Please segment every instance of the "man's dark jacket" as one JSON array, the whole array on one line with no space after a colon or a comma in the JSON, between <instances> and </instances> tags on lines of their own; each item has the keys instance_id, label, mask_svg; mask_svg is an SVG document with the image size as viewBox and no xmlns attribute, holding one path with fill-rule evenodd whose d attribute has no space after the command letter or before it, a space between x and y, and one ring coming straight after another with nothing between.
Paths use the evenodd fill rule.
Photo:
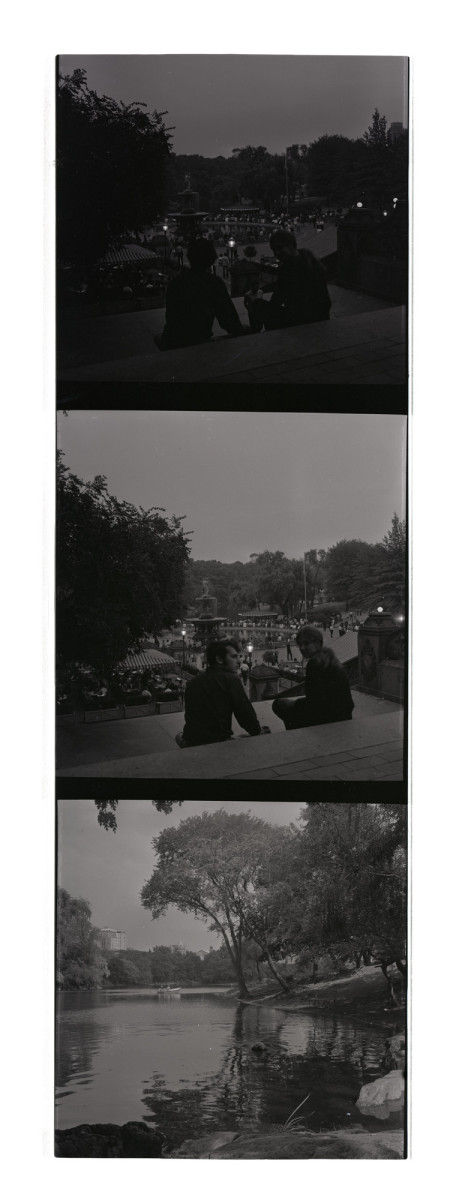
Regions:
<instances>
[{"instance_id":1,"label":"man's dark jacket","mask_svg":"<svg viewBox=\"0 0 450 1200\"><path fill-rule=\"evenodd\" d=\"M314 322L328 319L331 305L326 279L326 274L321 262L309 250L303 249L283 261L278 268L278 278L269 305L276 317L286 326Z\"/></svg>"},{"instance_id":2,"label":"man's dark jacket","mask_svg":"<svg viewBox=\"0 0 450 1200\"><path fill-rule=\"evenodd\" d=\"M231 300L224 282L217 277L208 273L185 268L171 280L167 288L166 307L166 321L161 340L161 349L165 350L202 343L210 339L215 318L226 332L233 336L241 335L243 330L238 314Z\"/></svg>"},{"instance_id":3,"label":"man's dark jacket","mask_svg":"<svg viewBox=\"0 0 450 1200\"><path fill-rule=\"evenodd\" d=\"M185 724L182 736L187 745L198 745L227 740L232 734L232 715L251 736L260 734L261 728L253 708L237 675L230 671L220 668L207 668L205 672L197 675L187 684L185 696Z\"/></svg>"},{"instance_id":4,"label":"man's dark jacket","mask_svg":"<svg viewBox=\"0 0 450 1200\"><path fill-rule=\"evenodd\" d=\"M347 672L330 649L325 647L315 656L308 661L305 674L306 684L306 701L308 712L311 723L317 724L350 719L354 705L351 693Z\"/></svg>"}]
</instances>

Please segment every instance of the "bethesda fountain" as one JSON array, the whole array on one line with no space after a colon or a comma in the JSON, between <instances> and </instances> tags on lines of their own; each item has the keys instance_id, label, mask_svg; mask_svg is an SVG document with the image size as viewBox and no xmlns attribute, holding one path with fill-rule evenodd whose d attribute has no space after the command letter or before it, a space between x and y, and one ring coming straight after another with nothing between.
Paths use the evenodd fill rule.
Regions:
<instances>
[{"instance_id":1,"label":"bethesda fountain","mask_svg":"<svg viewBox=\"0 0 450 1200\"><path fill-rule=\"evenodd\" d=\"M195 629L195 635L196 641L201 642L203 648L211 641L220 639L219 629L221 624L226 621L226 618L217 615L217 598L209 593L209 582L207 578L202 579L202 592L196 599L197 617L192 618Z\"/></svg>"},{"instance_id":2,"label":"bethesda fountain","mask_svg":"<svg viewBox=\"0 0 450 1200\"><path fill-rule=\"evenodd\" d=\"M178 212L171 212L169 216L174 217L177 223L176 236L186 243L199 232L203 222L207 217L207 213L199 210L199 193L192 189L191 184L191 178L189 174L185 176L185 186L183 191L177 195L180 203L180 208Z\"/></svg>"}]
</instances>

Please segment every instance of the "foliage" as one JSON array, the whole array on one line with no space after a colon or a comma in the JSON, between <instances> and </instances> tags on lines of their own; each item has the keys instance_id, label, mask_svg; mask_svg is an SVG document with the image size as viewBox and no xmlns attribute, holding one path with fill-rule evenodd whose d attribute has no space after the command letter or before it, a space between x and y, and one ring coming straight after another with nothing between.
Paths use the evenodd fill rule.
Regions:
<instances>
[{"instance_id":1,"label":"foliage","mask_svg":"<svg viewBox=\"0 0 450 1200\"><path fill-rule=\"evenodd\" d=\"M56 972L58 988L63 990L72 989L90 989L99 987L107 973L105 958L97 943L98 932L91 924L91 908L86 900L72 897L66 890L58 887L57 896L56 927L57 931L57 965Z\"/></svg>"},{"instance_id":2,"label":"foliage","mask_svg":"<svg viewBox=\"0 0 450 1200\"><path fill-rule=\"evenodd\" d=\"M81 664L105 671L111 670L131 649L137 648L142 637L174 622L178 614L179 602L188 555L188 539L181 526L182 518L162 516L163 510L155 508L146 511L108 494L106 478L98 476L91 482L85 483L66 468L59 457L57 475L57 523L56 532L57 566L56 614L58 665L66 668Z\"/></svg>"},{"instance_id":3,"label":"foliage","mask_svg":"<svg viewBox=\"0 0 450 1200\"><path fill-rule=\"evenodd\" d=\"M230 814L218 809L215 813L187 819L176 828L163 831L153 842L158 859L156 869L141 891L142 904L151 911L153 918L162 916L171 904L208 922L209 928L222 936L234 967L241 995L248 994L243 967L243 940L250 935L250 917L249 894L257 884L261 861L268 856L276 841L278 831L266 823L247 814ZM259 924L252 936L260 944L261 928Z\"/></svg>"},{"instance_id":4,"label":"foliage","mask_svg":"<svg viewBox=\"0 0 450 1200\"><path fill-rule=\"evenodd\" d=\"M404 956L406 931L406 852L407 808L399 804L349 804L316 803L308 805L304 825L296 841L289 847L285 865L285 880L293 887L290 907L291 937L299 945L308 945L318 952L351 953L354 947L371 949L376 956L386 952Z\"/></svg>"},{"instance_id":5,"label":"foliage","mask_svg":"<svg viewBox=\"0 0 450 1200\"><path fill-rule=\"evenodd\" d=\"M342 540L328 550L325 562L326 578L328 594L345 596L346 607L369 608L379 603L396 613L404 610L406 578L406 524L394 513L390 530L379 544L370 544L357 540Z\"/></svg>"},{"instance_id":6,"label":"foliage","mask_svg":"<svg viewBox=\"0 0 450 1200\"><path fill-rule=\"evenodd\" d=\"M127 105L87 89L85 70L75 70L72 75L60 77L58 83L56 134L56 152L58 195L57 226L57 251L59 260L79 265L93 262L121 235L128 229L134 230L157 217L163 205L165 168L170 154L170 133L163 121L164 113L154 112L150 116L145 110L147 105L137 102Z\"/></svg>"}]
</instances>

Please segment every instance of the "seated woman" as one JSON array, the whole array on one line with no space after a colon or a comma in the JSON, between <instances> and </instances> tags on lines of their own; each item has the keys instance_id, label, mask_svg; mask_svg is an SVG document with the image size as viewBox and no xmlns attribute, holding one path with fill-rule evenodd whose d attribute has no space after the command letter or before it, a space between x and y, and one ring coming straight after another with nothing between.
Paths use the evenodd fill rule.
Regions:
<instances>
[{"instance_id":1,"label":"seated woman","mask_svg":"<svg viewBox=\"0 0 450 1200\"><path fill-rule=\"evenodd\" d=\"M344 668L330 648L324 648L322 631L314 626L303 626L295 637L303 658L307 659L305 696L277 698L272 705L272 709L276 716L282 719L287 730L351 719L354 706L347 674Z\"/></svg>"},{"instance_id":2,"label":"seated woman","mask_svg":"<svg viewBox=\"0 0 450 1200\"><path fill-rule=\"evenodd\" d=\"M278 230L270 237L270 247L280 263L277 281L269 301L258 299L251 300L247 304L251 330L257 333L264 327L268 330L321 321L329 319L331 303L326 282L326 274L321 262L307 249L297 250L295 235L286 230Z\"/></svg>"},{"instance_id":3,"label":"seated woman","mask_svg":"<svg viewBox=\"0 0 450 1200\"><path fill-rule=\"evenodd\" d=\"M166 323L161 337L154 339L160 350L166 350L193 345L210 341L214 320L231 336L238 336L251 331L242 325L224 282L209 271L218 256L212 241L199 237L190 242L187 251L190 268L184 268L168 284L166 302Z\"/></svg>"}]
</instances>

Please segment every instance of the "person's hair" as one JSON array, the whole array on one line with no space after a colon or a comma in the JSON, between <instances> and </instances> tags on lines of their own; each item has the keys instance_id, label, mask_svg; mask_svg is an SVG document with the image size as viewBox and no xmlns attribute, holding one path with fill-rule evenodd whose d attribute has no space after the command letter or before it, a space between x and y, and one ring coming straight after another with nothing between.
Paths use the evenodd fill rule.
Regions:
<instances>
[{"instance_id":1,"label":"person's hair","mask_svg":"<svg viewBox=\"0 0 450 1200\"><path fill-rule=\"evenodd\" d=\"M296 641L298 646L309 641L317 642L318 645L323 646L323 637L322 630L316 626L305 625L296 633Z\"/></svg>"},{"instance_id":2,"label":"person's hair","mask_svg":"<svg viewBox=\"0 0 450 1200\"><path fill-rule=\"evenodd\" d=\"M276 253L276 250L284 247L296 250L297 246L295 235L287 230L280 229L273 232L270 238L269 244L271 249Z\"/></svg>"},{"instance_id":3,"label":"person's hair","mask_svg":"<svg viewBox=\"0 0 450 1200\"><path fill-rule=\"evenodd\" d=\"M206 648L206 656L207 662L210 667L214 666L217 658L224 664L227 651L230 646L237 651L236 642L231 640L222 640L220 641L214 641L208 644Z\"/></svg>"},{"instance_id":4,"label":"person's hair","mask_svg":"<svg viewBox=\"0 0 450 1200\"><path fill-rule=\"evenodd\" d=\"M217 253L212 241L202 237L198 237L190 240L187 249L187 256L192 269L205 270L210 268L217 258Z\"/></svg>"}]
</instances>

